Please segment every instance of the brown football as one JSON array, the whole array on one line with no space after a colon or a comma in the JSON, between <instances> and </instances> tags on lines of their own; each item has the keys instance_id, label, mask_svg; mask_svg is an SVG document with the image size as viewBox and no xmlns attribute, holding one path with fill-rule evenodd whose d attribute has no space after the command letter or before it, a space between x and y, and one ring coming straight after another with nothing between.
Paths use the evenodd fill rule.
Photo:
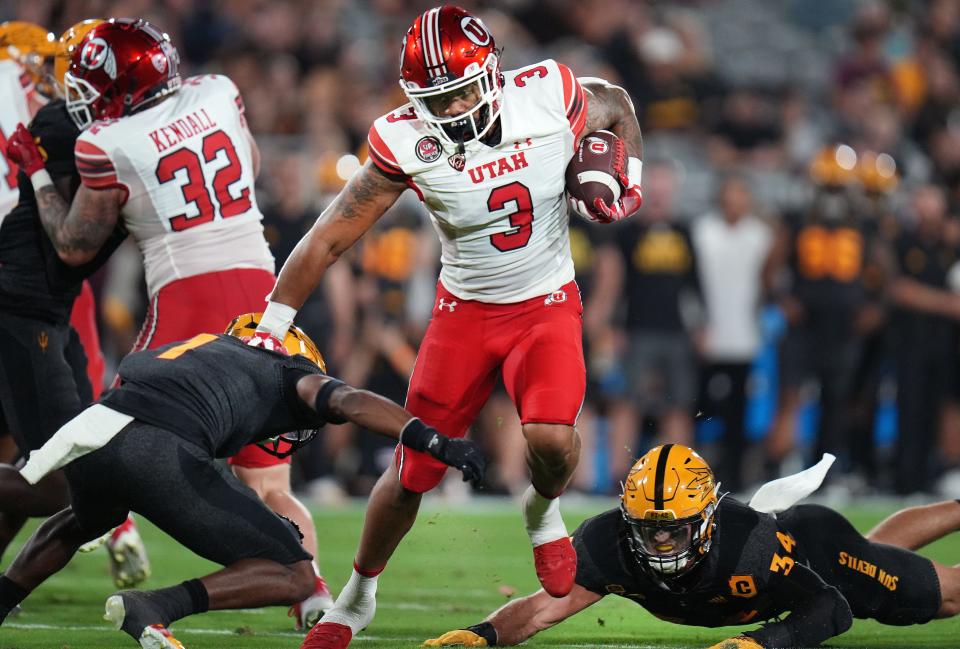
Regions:
<instances>
[{"instance_id":1,"label":"brown football","mask_svg":"<svg viewBox=\"0 0 960 649\"><path fill-rule=\"evenodd\" d=\"M588 134L582 138L566 170L565 180L567 193L571 196L584 201L589 209L593 209L596 198L602 198L608 206L619 200L622 188L615 174L614 163L617 148L623 146L618 137L610 131L600 130Z\"/></svg>"}]
</instances>

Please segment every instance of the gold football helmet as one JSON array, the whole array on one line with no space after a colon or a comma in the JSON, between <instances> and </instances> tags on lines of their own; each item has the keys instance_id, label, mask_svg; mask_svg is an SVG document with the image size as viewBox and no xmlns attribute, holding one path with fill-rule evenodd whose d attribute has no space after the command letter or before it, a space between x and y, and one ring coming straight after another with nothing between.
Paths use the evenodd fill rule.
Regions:
<instances>
[{"instance_id":1,"label":"gold football helmet","mask_svg":"<svg viewBox=\"0 0 960 649\"><path fill-rule=\"evenodd\" d=\"M39 25L23 21L7 21L0 24L0 60L11 59L19 63L31 78L38 91L48 97L55 95L55 89L49 79L49 75L44 66L45 59L54 55L56 48L55 35Z\"/></svg>"},{"instance_id":2,"label":"gold football helmet","mask_svg":"<svg viewBox=\"0 0 960 649\"><path fill-rule=\"evenodd\" d=\"M321 371L326 372L325 362L317 347L305 332L295 325L291 325L283 341L284 348L289 355L299 355L305 357L319 367ZM231 321L224 333L245 340L249 339L255 332L262 316L262 312L241 314Z\"/></svg>"},{"instance_id":3,"label":"gold football helmet","mask_svg":"<svg viewBox=\"0 0 960 649\"><path fill-rule=\"evenodd\" d=\"M629 545L635 557L643 568L654 571L659 578L672 578L689 571L705 556L710 547L714 528L719 486L708 464L693 449L677 444L667 444L651 449L633 465L624 483L621 501L621 512L629 532Z\"/></svg>"},{"instance_id":4,"label":"gold football helmet","mask_svg":"<svg viewBox=\"0 0 960 649\"><path fill-rule=\"evenodd\" d=\"M318 433L317 429L289 431L269 438L256 443L265 451L280 458L284 458L290 455L298 448L311 441ZM324 360L315 344L299 327L291 324L283 341L283 346L288 355L298 355L306 358L316 365L325 373L326 369ZM255 332L262 316L261 312L241 314L233 319L224 332L243 341L249 340Z\"/></svg>"},{"instance_id":5,"label":"gold football helmet","mask_svg":"<svg viewBox=\"0 0 960 649\"><path fill-rule=\"evenodd\" d=\"M54 75L61 88L63 87L64 75L69 68L73 51L91 29L104 22L104 19L93 18L81 21L73 25L63 32L56 44L56 50L54 56Z\"/></svg>"}]
</instances>

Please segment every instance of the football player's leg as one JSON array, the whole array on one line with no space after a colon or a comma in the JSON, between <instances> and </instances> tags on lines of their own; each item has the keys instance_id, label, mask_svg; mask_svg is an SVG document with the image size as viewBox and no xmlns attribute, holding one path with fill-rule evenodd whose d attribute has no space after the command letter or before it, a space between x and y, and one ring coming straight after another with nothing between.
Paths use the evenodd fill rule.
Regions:
<instances>
[{"instance_id":1,"label":"football player's leg","mask_svg":"<svg viewBox=\"0 0 960 649\"><path fill-rule=\"evenodd\" d=\"M106 512L100 523L92 525L80 519L71 507L67 507L46 520L29 539L10 566L0 578L0 621L33 590L49 577L64 567L82 544L105 532L122 520L125 511Z\"/></svg>"},{"instance_id":2,"label":"football player's leg","mask_svg":"<svg viewBox=\"0 0 960 649\"><path fill-rule=\"evenodd\" d=\"M414 523L423 493L435 487L443 477L447 467L429 455L398 445L394 462L379 479L369 499L353 573L337 598L334 608L328 611L307 637L303 647L346 647L351 637L368 624L374 617L377 579L399 543ZM461 303L451 311L434 308L433 318L421 345L408 391L406 409L450 437L462 437L494 387L497 359L485 351L480 332L482 315L474 304ZM448 305L453 297L439 285L437 300L444 299Z\"/></svg>"},{"instance_id":3,"label":"football player's leg","mask_svg":"<svg viewBox=\"0 0 960 649\"><path fill-rule=\"evenodd\" d=\"M558 497L566 487L579 460L580 441L574 426L584 397L586 377L582 346L579 293L574 284L564 287L567 300L545 304L531 314L502 366L505 386L517 405L527 443L527 458L532 483L523 500L524 520L533 546L538 577L547 592L556 597L562 597L572 589L576 568L576 558L560 513Z\"/></svg>"},{"instance_id":4,"label":"football player's leg","mask_svg":"<svg viewBox=\"0 0 960 649\"><path fill-rule=\"evenodd\" d=\"M865 537L874 542L887 544L911 550L917 550L953 532L960 530L960 501L952 500L932 504L907 508L892 514L872 529Z\"/></svg>"},{"instance_id":5,"label":"football player's leg","mask_svg":"<svg viewBox=\"0 0 960 649\"><path fill-rule=\"evenodd\" d=\"M268 509L251 489L198 448L162 430L141 424L128 430L110 446L80 460L87 476L98 468L109 466L113 472L108 481L123 495L124 503L199 556L225 566L224 570L168 588L141 592L123 590L107 600L107 617L138 641L150 625L165 627L177 619L206 610L292 604L307 597L314 588L314 576L309 554L302 548L296 528Z\"/></svg>"},{"instance_id":6,"label":"football player's leg","mask_svg":"<svg viewBox=\"0 0 960 649\"><path fill-rule=\"evenodd\" d=\"M316 530L310 511L292 494L289 457L282 459L268 453L256 445L249 445L230 460L234 472L243 483L252 488L270 509L294 522L303 536L302 545L312 556L317 557L317 537ZM294 618L295 629L300 630L308 628L317 622L326 610L333 606L333 599L324 579L320 574L316 559L313 563L316 585L312 594L304 600L293 605L288 614Z\"/></svg>"}]
</instances>

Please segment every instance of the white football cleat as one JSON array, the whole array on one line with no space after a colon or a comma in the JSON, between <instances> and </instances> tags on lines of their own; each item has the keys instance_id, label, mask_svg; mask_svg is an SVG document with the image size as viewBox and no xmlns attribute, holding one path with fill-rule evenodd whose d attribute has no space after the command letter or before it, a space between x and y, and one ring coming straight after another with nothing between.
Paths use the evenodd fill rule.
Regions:
<instances>
[{"instance_id":1,"label":"white football cleat","mask_svg":"<svg viewBox=\"0 0 960 649\"><path fill-rule=\"evenodd\" d=\"M299 631L307 631L318 622L327 610L333 609L334 603L332 595L323 577L318 575L316 579L315 591L310 597L288 608L288 617L294 617L295 629Z\"/></svg>"},{"instance_id":2,"label":"white football cleat","mask_svg":"<svg viewBox=\"0 0 960 649\"><path fill-rule=\"evenodd\" d=\"M151 570L145 547L134 522L129 516L126 521L112 532L106 542L111 572L115 585L119 588L133 588L150 576Z\"/></svg>"}]
</instances>

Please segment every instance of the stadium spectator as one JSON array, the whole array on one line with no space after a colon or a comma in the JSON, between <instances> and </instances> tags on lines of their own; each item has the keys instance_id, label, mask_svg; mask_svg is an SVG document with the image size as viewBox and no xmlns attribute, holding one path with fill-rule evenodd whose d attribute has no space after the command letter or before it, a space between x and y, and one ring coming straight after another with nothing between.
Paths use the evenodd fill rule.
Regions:
<instances>
[{"instance_id":1,"label":"stadium spectator","mask_svg":"<svg viewBox=\"0 0 960 649\"><path fill-rule=\"evenodd\" d=\"M723 454L716 473L727 489L738 493L744 485L742 467L747 444L745 425L747 382L751 366L760 345L759 311L765 283L768 287L772 277L772 246L774 235L771 227L754 214L750 187L742 176L730 175L722 180L718 193L718 208L696 220L692 227L692 237L699 270L706 315L703 335L699 340L699 352L703 362L699 408L705 416L720 417L723 422Z\"/></svg>"}]
</instances>

